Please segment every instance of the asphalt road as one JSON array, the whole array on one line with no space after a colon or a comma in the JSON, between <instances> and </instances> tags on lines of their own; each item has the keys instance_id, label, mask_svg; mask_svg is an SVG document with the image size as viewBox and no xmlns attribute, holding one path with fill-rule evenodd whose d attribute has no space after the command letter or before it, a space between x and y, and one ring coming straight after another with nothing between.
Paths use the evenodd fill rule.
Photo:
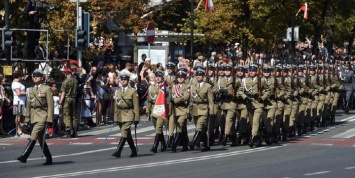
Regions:
<instances>
[{"instance_id":1,"label":"asphalt road","mask_svg":"<svg viewBox=\"0 0 355 178\"><path fill-rule=\"evenodd\" d=\"M288 142L281 142L277 145L267 146L251 149L247 146L230 147L216 146L211 147L212 151L201 153L198 148L193 151L172 153L170 151L154 153L149 152L153 142L154 131L152 130L150 122L141 122L137 130L139 148L138 157L129 158L130 150L127 146L123 149L122 158L115 158L111 156L117 146L119 132L115 126L105 142L106 135L111 126L101 127L81 132L79 139L62 139L56 138L47 140L53 156L54 165L48 166L41 166L45 160L41 156L40 146L36 146L26 164L15 161L15 157L19 156L23 151L27 143L27 139L16 139L12 138L0 139L0 177L118 177L208 177L264 177L269 178L329 177L346 178L355 177L355 158L354 153L355 147L355 111L349 115L337 114L336 119L336 124L325 128L319 128L315 131L301 137L296 137ZM189 132L193 133L193 127L189 126Z\"/></svg>"}]
</instances>

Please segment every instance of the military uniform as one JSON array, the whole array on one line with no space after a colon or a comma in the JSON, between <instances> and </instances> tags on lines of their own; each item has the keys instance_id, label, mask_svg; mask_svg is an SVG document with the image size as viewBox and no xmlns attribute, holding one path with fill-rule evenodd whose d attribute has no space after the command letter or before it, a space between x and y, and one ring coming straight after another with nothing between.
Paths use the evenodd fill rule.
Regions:
<instances>
[{"instance_id":1,"label":"military uniform","mask_svg":"<svg viewBox=\"0 0 355 178\"><path fill-rule=\"evenodd\" d=\"M78 121L78 120L75 113L76 113L76 107L75 102L76 104L75 97L76 98L78 82L75 78L71 77L67 77L62 84L60 92L62 96L60 97L65 99L60 101L65 103L61 103L63 106L63 120L65 125L65 129L66 135L63 137L73 137L71 138L77 137ZM67 73L71 73L71 72L70 68L68 71L68 69L64 72Z\"/></svg>"},{"instance_id":2,"label":"military uniform","mask_svg":"<svg viewBox=\"0 0 355 178\"><path fill-rule=\"evenodd\" d=\"M236 113L236 117L238 120L239 131L239 135L237 139L237 144L241 144L242 139L245 145L246 144L250 141L249 140L251 127L250 126L248 123L247 117L248 117L247 103L246 102L242 97L239 92L237 92L236 100L235 101L237 104ZM243 74L242 75L237 77L235 84L236 82L235 90L238 91L244 88L243 81L244 79L245 81L245 70L246 70L244 66L238 66L237 71L243 72Z\"/></svg>"},{"instance_id":3,"label":"military uniform","mask_svg":"<svg viewBox=\"0 0 355 178\"><path fill-rule=\"evenodd\" d=\"M299 79L297 71L297 66L293 66L292 77L291 77L293 80L291 84L293 85L291 87L293 88L292 109L290 115L289 133L289 137L291 137L295 136L296 129L296 125L299 112L299 107L300 101L299 102L300 97L299 94L301 87L300 89L299 83Z\"/></svg>"},{"instance_id":4,"label":"military uniform","mask_svg":"<svg viewBox=\"0 0 355 178\"><path fill-rule=\"evenodd\" d=\"M54 104L52 95L50 87L46 85L42 84L42 81L38 81L35 85L27 90L27 99L26 108L27 110L26 115L25 122L31 121L33 128L31 133L31 137L27 146L23 154L16 159L23 163L26 163L27 159L31 153L34 147L37 139L38 140L44 154L46 158L46 162L42 165L48 165L52 164L52 157L47 144L44 139L45 130L48 123L53 123L54 108ZM40 70L35 70L32 75L34 83L36 79L34 78L38 77L43 77L43 72Z\"/></svg>"},{"instance_id":5,"label":"military uniform","mask_svg":"<svg viewBox=\"0 0 355 178\"><path fill-rule=\"evenodd\" d=\"M208 70L211 71L212 71L213 74L206 77L206 79L208 82L212 87L212 91L214 99L214 104L213 109L214 107L213 115L211 115L210 120L210 127L211 129L209 130L210 140L210 145L213 145L214 143L214 136L218 136L219 134L219 125L217 117L219 113L219 115L221 115L220 106L219 108L220 102L220 97L217 84L218 80L218 77L214 75L215 71L215 67L213 65L209 64Z\"/></svg>"},{"instance_id":6,"label":"military uniform","mask_svg":"<svg viewBox=\"0 0 355 178\"><path fill-rule=\"evenodd\" d=\"M312 101L311 100L310 111L310 131L313 131L314 129L315 124L315 120L317 117L317 107L319 100L319 95L318 97L319 89L319 80L318 76L315 72L316 69L315 66L310 66L310 71L314 71L314 74L310 74L310 84L311 92L310 90L311 95L310 97Z\"/></svg>"},{"instance_id":7,"label":"military uniform","mask_svg":"<svg viewBox=\"0 0 355 178\"><path fill-rule=\"evenodd\" d=\"M299 86L300 104L298 115L297 127L298 135L299 136L306 132L305 129L307 128L309 121L307 115L307 106L310 101L309 100L309 95L310 97L309 91L309 87L307 84L309 83L309 79L307 75L306 77L307 74L302 73L302 75L299 75L299 80L298 82ZM303 73L304 68L303 66L299 66L299 71L302 71Z\"/></svg>"},{"instance_id":8,"label":"military uniform","mask_svg":"<svg viewBox=\"0 0 355 178\"><path fill-rule=\"evenodd\" d=\"M283 120L282 135L282 140L285 141L287 140L288 132L290 124L291 114L293 105L294 97L294 87L292 86L294 81L293 80L287 73L284 77L285 94L283 102L284 106ZM283 72L288 73L290 70L290 68L286 66L283 68Z\"/></svg>"},{"instance_id":9,"label":"military uniform","mask_svg":"<svg viewBox=\"0 0 355 178\"><path fill-rule=\"evenodd\" d=\"M158 113L154 111L154 107L156 103L158 95L161 89L164 93L165 94L165 98L167 97L168 89L168 87L164 84L166 83L162 81L161 83L155 83L150 85L148 90L147 103L147 115L151 115L154 128L155 127L156 132L155 141L151 150L151 151L155 153L157 152L157 148L159 144L159 140L161 143L161 150L159 151L165 151L166 147L167 148L163 132L163 127L165 123L165 118L163 118L161 114L156 114ZM162 71L158 70L155 73L156 77L161 77L163 81L163 79L164 74Z\"/></svg>"},{"instance_id":10,"label":"military uniform","mask_svg":"<svg viewBox=\"0 0 355 178\"><path fill-rule=\"evenodd\" d=\"M213 95L210 84L206 83L202 80L195 83L197 84L192 85L190 90L191 92L191 97L192 103L191 101L192 109L192 115L194 119L196 122L195 129L196 131L192 141L189 148L193 150L195 146L200 139L201 136L203 143L204 141L204 148L200 151L206 151L210 150L210 148L208 144L207 137L208 137L206 133L207 129L211 129L208 124L209 124L209 119L208 117L213 114L214 110L213 105L214 107ZM205 71L199 68L196 72L197 77L198 76L203 76L205 75Z\"/></svg>"},{"instance_id":11,"label":"military uniform","mask_svg":"<svg viewBox=\"0 0 355 178\"><path fill-rule=\"evenodd\" d=\"M277 84L277 88L275 92L274 93L277 106L275 113L275 121L273 124L272 139L273 143L277 143L280 132L280 130L283 119L284 104L283 101L285 98L285 94L286 90L284 86L284 78L281 76L282 66L276 66L276 69L279 75L276 78Z\"/></svg>"},{"instance_id":12,"label":"military uniform","mask_svg":"<svg viewBox=\"0 0 355 178\"><path fill-rule=\"evenodd\" d=\"M174 139L174 135L173 137L175 127L175 123L173 119L170 118L172 118L174 113L172 112L173 108L171 107L174 106L170 103L171 99L171 93L169 93L167 100L166 100L169 107L168 112L167 114L169 119L167 119L165 125L167 129L168 127L168 138L167 147L170 148L172 143ZM176 77L174 73L175 68L175 64L171 62L169 62L166 66L166 67L168 70L168 75L163 76L165 80L168 84L168 88L170 92L172 91L172 87L176 82Z\"/></svg>"},{"instance_id":13,"label":"military uniform","mask_svg":"<svg viewBox=\"0 0 355 178\"><path fill-rule=\"evenodd\" d=\"M236 109L237 105L234 101L234 94L235 89L233 85L234 83L235 85L235 80L232 75L236 75L231 73L233 72L233 67L228 64L224 66L225 73L229 70L230 74L225 76L224 77L219 79L217 84L221 98L221 103L220 105L222 113L223 120L225 121L225 130L224 137L222 143L223 146L226 146L227 139L228 135L232 141L232 142L231 146L235 146L237 145L236 140L236 135L234 126L236 121L235 114Z\"/></svg>"},{"instance_id":14,"label":"military uniform","mask_svg":"<svg viewBox=\"0 0 355 178\"><path fill-rule=\"evenodd\" d=\"M346 99L345 106L345 111L347 115L349 112L349 107L350 101L353 91L353 80L355 80L354 75L354 71L350 69L344 69L344 70L340 72L340 77L344 82L343 87L346 93L345 96L345 101ZM349 63L347 62L346 61L345 66L349 66Z\"/></svg>"},{"instance_id":15,"label":"military uniform","mask_svg":"<svg viewBox=\"0 0 355 178\"><path fill-rule=\"evenodd\" d=\"M256 146L260 146L261 144L261 139L259 134L259 130L260 120L262 117L263 110L264 104L263 102L270 96L270 92L268 86L264 84L265 85L258 86L261 81L261 77L253 76L254 77L248 76L250 77L246 77L243 81L243 86L245 87L241 87L238 92L241 97L247 102L248 110L249 122L251 126L252 129L251 136L249 144L250 147ZM255 71L257 70L257 66L253 64L249 67L250 72L251 71ZM262 92L261 96L259 96L260 89Z\"/></svg>"},{"instance_id":16,"label":"military uniform","mask_svg":"<svg viewBox=\"0 0 355 178\"><path fill-rule=\"evenodd\" d=\"M131 154L130 157L136 157L137 153L131 133L131 128L132 124L137 125L140 120L139 106L138 95L135 89L128 86L128 82L130 78L130 74L121 74L120 77L121 80L126 80L127 84L116 90L114 100L115 100L114 111L114 119L118 124L120 128L121 132L121 138L116 150L111 156L119 157L121 156L121 152L124 147L126 140L131 150Z\"/></svg>"},{"instance_id":17,"label":"military uniform","mask_svg":"<svg viewBox=\"0 0 355 178\"><path fill-rule=\"evenodd\" d=\"M174 114L170 118L169 122L174 122L174 125L176 125L176 131L177 131L176 135L172 144L171 150L175 152L176 152L176 148L180 141L182 141L183 145L183 147L182 151L187 151L188 140L187 136L186 123L186 116L188 112L189 103L190 95L189 85L183 82L184 83L179 83L172 86L172 92L171 90L172 96L172 104L175 106L171 108L174 110L170 111ZM182 77L186 78L187 74L186 72L180 71L177 74L178 77Z\"/></svg>"}]
</instances>

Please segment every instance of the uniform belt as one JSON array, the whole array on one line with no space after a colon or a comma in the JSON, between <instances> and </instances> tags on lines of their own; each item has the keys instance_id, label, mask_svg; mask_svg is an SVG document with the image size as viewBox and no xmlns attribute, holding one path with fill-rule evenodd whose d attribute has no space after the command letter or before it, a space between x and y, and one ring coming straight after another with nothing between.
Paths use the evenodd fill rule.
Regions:
<instances>
[{"instance_id":1,"label":"uniform belt","mask_svg":"<svg viewBox=\"0 0 355 178\"><path fill-rule=\"evenodd\" d=\"M67 96L64 97L71 98L76 98L76 96L65 95Z\"/></svg>"},{"instance_id":2,"label":"uniform belt","mask_svg":"<svg viewBox=\"0 0 355 178\"><path fill-rule=\"evenodd\" d=\"M33 106L30 108L34 109L38 109L47 110L49 108L47 107L33 107Z\"/></svg>"},{"instance_id":3,"label":"uniform belt","mask_svg":"<svg viewBox=\"0 0 355 178\"><path fill-rule=\"evenodd\" d=\"M132 107L117 107L121 110L125 110L134 109Z\"/></svg>"},{"instance_id":4,"label":"uniform belt","mask_svg":"<svg viewBox=\"0 0 355 178\"><path fill-rule=\"evenodd\" d=\"M258 98L260 96L257 94L246 94L248 97L253 98Z\"/></svg>"},{"instance_id":5,"label":"uniform belt","mask_svg":"<svg viewBox=\"0 0 355 178\"><path fill-rule=\"evenodd\" d=\"M208 102L192 102L195 104L208 104Z\"/></svg>"}]
</instances>

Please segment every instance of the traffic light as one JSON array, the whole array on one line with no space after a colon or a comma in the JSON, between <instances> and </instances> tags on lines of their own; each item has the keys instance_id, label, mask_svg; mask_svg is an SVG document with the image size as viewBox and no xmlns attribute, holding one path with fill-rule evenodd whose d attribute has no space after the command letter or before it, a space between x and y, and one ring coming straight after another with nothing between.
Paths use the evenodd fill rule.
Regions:
<instances>
[{"instance_id":1,"label":"traffic light","mask_svg":"<svg viewBox=\"0 0 355 178\"><path fill-rule=\"evenodd\" d=\"M80 47L84 48L89 47L90 43L90 33L92 29L90 22L91 22L90 15L90 13L88 12L82 11L82 26L80 30L77 30L76 35L76 47Z\"/></svg>"},{"instance_id":2,"label":"traffic light","mask_svg":"<svg viewBox=\"0 0 355 178\"><path fill-rule=\"evenodd\" d=\"M6 55L6 59L7 63L11 63L12 53L11 47L14 45L14 41L15 41L13 38L13 31L8 29L3 29L3 40L2 44L3 46L3 50L4 50Z\"/></svg>"}]
</instances>

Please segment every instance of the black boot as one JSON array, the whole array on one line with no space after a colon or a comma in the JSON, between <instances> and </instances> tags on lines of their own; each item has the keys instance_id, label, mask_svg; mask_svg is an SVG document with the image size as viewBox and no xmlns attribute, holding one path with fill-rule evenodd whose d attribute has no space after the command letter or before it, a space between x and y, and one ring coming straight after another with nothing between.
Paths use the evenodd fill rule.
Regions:
<instances>
[{"instance_id":1,"label":"black boot","mask_svg":"<svg viewBox=\"0 0 355 178\"><path fill-rule=\"evenodd\" d=\"M78 136L76 128L75 130L74 128L71 132L71 133L70 137L73 138L77 138Z\"/></svg>"},{"instance_id":2,"label":"black boot","mask_svg":"<svg viewBox=\"0 0 355 178\"><path fill-rule=\"evenodd\" d=\"M278 139L279 133L277 132L273 132L272 135L272 142L276 144L278 143Z\"/></svg>"},{"instance_id":3,"label":"black boot","mask_svg":"<svg viewBox=\"0 0 355 178\"><path fill-rule=\"evenodd\" d=\"M330 123L330 125L333 125L335 122L335 114L331 114Z\"/></svg>"},{"instance_id":4,"label":"black boot","mask_svg":"<svg viewBox=\"0 0 355 178\"><path fill-rule=\"evenodd\" d=\"M71 130L66 130L64 134L61 138L71 138L71 133L72 135Z\"/></svg>"},{"instance_id":5,"label":"black boot","mask_svg":"<svg viewBox=\"0 0 355 178\"><path fill-rule=\"evenodd\" d=\"M48 146L46 142L44 142L44 146L42 148L42 145L40 145L43 150L44 156L45 154L46 159L45 163L42 164L45 165L51 165L52 163L52 156L49 150Z\"/></svg>"},{"instance_id":6,"label":"black boot","mask_svg":"<svg viewBox=\"0 0 355 178\"><path fill-rule=\"evenodd\" d=\"M289 129L288 137L291 138L294 136L294 126L290 126Z\"/></svg>"},{"instance_id":7,"label":"black boot","mask_svg":"<svg viewBox=\"0 0 355 178\"><path fill-rule=\"evenodd\" d=\"M137 151L132 137L128 138L127 137L127 142L131 150L131 154L130 157L136 157L137 155Z\"/></svg>"},{"instance_id":8,"label":"black boot","mask_svg":"<svg viewBox=\"0 0 355 178\"><path fill-rule=\"evenodd\" d=\"M171 148L172 145L174 141L174 136L168 136L167 144L167 148Z\"/></svg>"},{"instance_id":9,"label":"black boot","mask_svg":"<svg viewBox=\"0 0 355 178\"><path fill-rule=\"evenodd\" d=\"M167 149L165 148L167 148L164 136L165 135L161 133L160 136L161 145L161 149L158 151L163 152Z\"/></svg>"},{"instance_id":10,"label":"black boot","mask_svg":"<svg viewBox=\"0 0 355 178\"><path fill-rule=\"evenodd\" d=\"M302 136L303 134L303 125L298 125L297 128L297 134L298 136Z\"/></svg>"},{"instance_id":11,"label":"black boot","mask_svg":"<svg viewBox=\"0 0 355 178\"><path fill-rule=\"evenodd\" d=\"M178 150L176 148L180 141L182 134L183 133L177 133L175 137L175 139L172 144L171 149L171 151L175 152Z\"/></svg>"},{"instance_id":12,"label":"black boot","mask_svg":"<svg viewBox=\"0 0 355 178\"><path fill-rule=\"evenodd\" d=\"M159 139L160 135L159 137L160 134L156 134L155 139L153 146L150 151L154 153L157 153L157 148L159 144Z\"/></svg>"},{"instance_id":13,"label":"black boot","mask_svg":"<svg viewBox=\"0 0 355 178\"><path fill-rule=\"evenodd\" d=\"M231 142L232 142L230 146L232 147L237 146L238 146L236 135L232 135L230 136Z\"/></svg>"},{"instance_id":14,"label":"black boot","mask_svg":"<svg viewBox=\"0 0 355 178\"><path fill-rule=\"evenodd\" d=\"M226 146L227 140L227 135L225 134L223 134L223 138L221 143L222 143L223 146Z\"/></svg>"},{"instance_id":15,"label":"black boot","mask_svg":"<svg viewBox=\"0 0 355 178\"><path fill-rule=\"evenodd\" d=\"M254 136L251 135L249 140L249 144L250 148L253 148L254 146Z\"/></svg>"},{"instance_id":16,"label":"black boot","mask_svg":"<svg viewBox=\"0 0 355 178\"><path fill-rule=\"evenodd\" d=\"M288 133L286 129L283 129L282 132L282 141L285 141L283 142L287 141L287 139Z\"/></svg>"},{"instance_id":17,"label":"black boot","mask_svg":"<svg viewBox=\"0 0 355 178\"><path fill-rule=\"evenodd\" d=\"M36 141L34 140L30 140L23 153L20 157L17 157L17 160L23 163L26 163L27 161L27 159L31 153L35 145Z\"/></svg>"},{"instance_id":18,"label":"black boot","mask_svg":"<svg viewBox=\"0 0 355 178\"><path fill-rule=\"evenodd\" d=\"M267 145L271 145L272 143L271 137L271 133L270 132L266 132L265 137L265 142Z\"/></svg>"},{"instance_id":19,"label":"black boot","mask_svg":"<svg viewBox=\"0 0 355 178\"><path fill-rule=\"evenodd\" d=\"M188 139L188 135L184 133L183 132L181 139L183 146L182 151L181 149L182 152L187 151L188 151L188 144L189 140Z\"/></svg>"},{"instance_id":20,"label":"black boot","mask_svg":"<svg viewBox=\"0 0 355 178\"><path fill-rule=\"evenodd\" d=\"M201 135L204 146L204 148L200 150L202 151L200 152L205 152L210 150L210 145L207 144L207 138L208 140L207 135L207 133L202 133Z\"/></svg>"},{"instance_id":21,"label":"black boot","mask_svg":"<svg viewBox=\"0 0 355 178\"><path fill-rule=\"evenodd\" d=\"M121 138L116 150L112 155L112 156L119 157L121 156L121 152L124 146L127 139L128 138L122 137Z\"/></svg>"},{"instance_id":22,"label":"black boot","mask_svg":"<svg viewBox=\"0 0 355 178\"><path fill-rule=\"evenodd\" d=\"M312 133L315 129L315 121L310 121L310 130Z\"/></svg>"},{"instance_id":23,"label":"black boot","mask_svg":"<svg viewBox=\"0 0 355 178\"><path fill-rule=\"evenodd\" d=\"M241 141L243 137L244 139L245 135L246 134L239 134L238 138L237 136L236 139L237 145L241 145L242 141Z\"/></svg>"},{"instance_id":24,"label":"black boot","mask_svg":"<svg viewBox=\"0 0 355 178\"><path fill-rule=\"evenodd\" d=\"M215 130L214 134L214 138L219 138L220 133L219 130L218 126Z\"/></svg>"},{"instance_id":25,"label":"black boot","mask_svg":"<svg viewBox=\"0 0 355 178\"><path fill-rule=\"evenodd\" d=\"M189 144L191 150L194 150L194 148L198 141L199 143L200 139L201 133L200 131L196 131L196 132L191 143L190 142L190 146Z\"/></svg>"}]
</instances>

